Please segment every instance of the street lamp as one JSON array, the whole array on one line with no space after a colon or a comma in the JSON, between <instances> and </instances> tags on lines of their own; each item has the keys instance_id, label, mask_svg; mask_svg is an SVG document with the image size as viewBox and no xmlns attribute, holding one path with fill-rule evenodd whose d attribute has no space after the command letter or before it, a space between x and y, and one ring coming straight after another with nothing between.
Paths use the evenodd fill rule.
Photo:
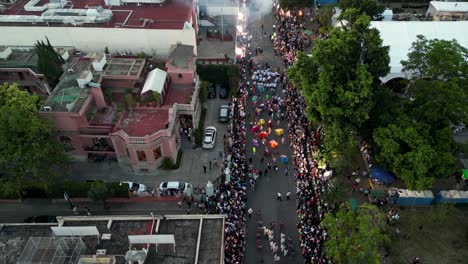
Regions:
<instances>
[{"instance_id":1,"label":"street lamp","mask_svg":"<svg viewBox=\"0 0 468 264\"><path fill-rule=\"evenodd\" d=\"M69 203L70 207L70 209L73 209L75 207L71 200L71 198L67 192L64 192L64 199Z\"/></svg>"}]
</instances>

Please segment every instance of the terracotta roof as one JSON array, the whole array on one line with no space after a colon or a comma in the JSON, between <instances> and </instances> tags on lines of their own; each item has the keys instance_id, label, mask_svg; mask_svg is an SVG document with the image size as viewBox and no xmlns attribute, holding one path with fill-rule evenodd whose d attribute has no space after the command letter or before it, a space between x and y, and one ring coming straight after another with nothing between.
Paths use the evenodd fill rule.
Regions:
<instances>
[{"instance_id":1,"label":"terracotta roof","mask_svg":"<svg viewBox=\"0 0 468 264\"><path fill-rule=\"evenodd\" d=\"M167 60L178 60L178 61L182 60L186 60L191 59L194 55L193 51L194 47L195 46L189 45L187 45L178 43L178 44L172 46L171 48L172 50L168 56Z\"/></svg>"},{"instance_id":2,"label":"terracotta roof","mask_svg":"<svg viewBox=\"0 0 468 264\"><path fill-rule=\"evenodd\" d=\"M128 135L134 137L143 137L154 133L160 130L165 128L169 118L169 113L168 109L134 109L132 113L124 119L120 125L120 129L124 131Z\"/></svg>"},{"instance_id":3,"label":"terracotta roof","mask_svg":"<svg viewBox=\"0 0 468 264\"><path fill-rule=\"evenodd\" d=\"M106 23L90 24L76 25L79 27L113 28L117 27L141 29L141 28L158 29L178 29L182 30L186 21L190 21L192 13L193 0L169 0L162 5L156 4L142 4L139 6L136 4L128 4L125 6L106 6L104 0L89 0L85 1L77 0L69 0L64 8L84 9L101 6L112 11L112 20ZM41 16L42 12L25 11L24 6L30 0L19 0L14 4L3 4L7 8L0 15L32 15ZM22 23L0 23L0 26L39 26L42 24ZM73 27L72 25L60 23L50 23L47 26L44 22L43 26L56 27ZM42 0L35 6L40 6L50 2L47 0ZM143 27L145 19L154 21L154 22L146 23L146 27Z\"/></svg>"}]
</instances>

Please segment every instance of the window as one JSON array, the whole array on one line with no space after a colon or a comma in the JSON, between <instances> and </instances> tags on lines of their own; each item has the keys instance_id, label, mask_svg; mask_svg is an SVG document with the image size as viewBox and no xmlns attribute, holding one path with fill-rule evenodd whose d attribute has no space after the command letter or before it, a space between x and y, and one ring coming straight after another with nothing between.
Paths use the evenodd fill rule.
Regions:
<instances>
[{"instance_id":1,"label":"window","mask_svg":"<svg viewBox=\"0 0 468 264\"><path fill-rule=\"evenodd\" d=\"M162 156L161 149L162 148L158 147L154 149L153 148L153 152L154 160L157 160Z\"/></svg>"},{"instance_id":2,"label":"window","mask_svg":"<svg viewBox=\"0 0 468 264\"><path fill-rule=\"evenodd\" d=\"M60 136L59 141L63 144L65 152L69 152L74 150L75 149L72 144L71 139L70 137L66 136Z\"/></svg>"},{"instance_id":3,"label":"window","mask_svg":"<svg viewBox=\"0 0 468 264\"><path fill-rule=\"evenodd\" d=\"M178 74L178 78L181 79L183 77L182 74Z\"/></svg>"},{"instance_id":4,"label":"window","mask_svg":"<svg viewBox=\"0 0 468 264\"><path fill-rule=\"evenodd\" d=\"M140 151L136 151L137 155L139 161L146 161L147 159L146 160L146 155L145 151L144 151L138 150Z\"/></svg>"}]
</instances>

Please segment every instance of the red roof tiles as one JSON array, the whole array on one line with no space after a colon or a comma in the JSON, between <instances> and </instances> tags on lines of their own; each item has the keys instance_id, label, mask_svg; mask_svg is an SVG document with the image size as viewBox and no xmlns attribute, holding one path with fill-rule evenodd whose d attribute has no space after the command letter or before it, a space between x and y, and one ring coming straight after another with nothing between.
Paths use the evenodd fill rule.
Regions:
<instances>
[{"instance_id":1,"label":"red roof tiles","mask_svg":"<svg viewBox=\"0 0 468 264\"><path fill-rule=\"evenodd\" d=\"M87 8L101 6L105 9L109 9L114 12L111 22L96 24L87 24L79 25L79 27L87 27L110 28L118 27L129 28L169 29L183 29L184 23L189 22L192 12L193 0L169 0L161 6L157 4L142 4L140 7L135 4L128 4L125 6L106 6L103 0L89 0L85 1L75 0L69 0L64 8L86 9ZM30 0L21 0L11 5L6 4L6 11L0 15L41 15L43 12L29 12L24 9L24 5ZM0 23L0 26L38 26L38 24L26 23ZM69 24L55 23L51 23L47 26L53 27L72 26ZM145 27L141 27L144 25L143 19L151 19L155 23L147 23ZM36 5L39 6L50 1L48 0L42 0Z\"/></svg>"}]
</instances>

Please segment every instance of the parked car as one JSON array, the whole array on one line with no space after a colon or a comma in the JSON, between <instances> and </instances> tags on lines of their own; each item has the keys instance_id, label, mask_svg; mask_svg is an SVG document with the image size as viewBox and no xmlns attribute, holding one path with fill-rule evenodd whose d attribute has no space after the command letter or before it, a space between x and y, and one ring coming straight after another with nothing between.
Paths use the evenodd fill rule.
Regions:
<instances>
[{"instance_id":1,"label":"parked car","mask_svg":"<svg viewBox=\"0 0 468 264\"><path fill-rule=\"evenodd\" d=\"M216 128L212 126L209 126L205 128L204 136L202 146L202 148L206 149L210 149L214 148L216 137Z\"/></svg>"},{"instance_id":2,"label":"parked car","mask_svg":"<svg viewBox=\"0 0 468 264\"><path fill-rule=\"evenodd\" d=\"M57 222L56 216L46 215L41 215L37 216L33 216L29 217L24 220L25 223L57 223L58 221Z\"/></svg>"},{"instance_id":3,"label":"parked car","mask_svg":"<svg viewBox=\"0 0 468 264\"><path fill-rule=\"evenodd\" d=\"M210 85L208 88L208 94L207 96L209 99L216 98L217 94L217 91L215 86L214 85Z\"/></svg>"},{"instance_id":4,"label":"parked car","mask_svg":"<svg viewBox=\"0 0 468 264\"><path fill-rule=\"evenodd\" d=\"M223 99L229 98L228 97L228 88L225 86L220 86L219 93L219 97Z\"/></svg>"},{"instance_id":5,"label":"parked car","mask_svg":"<svg viewBox=\"0 0 468 264\"><path fill-rule=\"evenodd\" d=\"M221 105L219 111L219 119L218 117L219 122L228 122L229 120L229 115L230 109L228 105Z\"/></svg>"},{"instance_id":6,"label":"parked car","mask_svg":"<svg viewBox=\"0 0 468 264\"><path fill-rule=\"evenodd\" d=\"M193 188L193 186L189 183L184 182L180 181L170 181L166 182L162 182L159 187L160 192L168 191L186 193L188 190Z\"/></svg>"},{"instance_id":7,"label":"parked car","mask_svg":"<svg viewBox=\"0 0 468 264\"><path fill-rule=\"evenodd\" d=\"M122 184L123 183L128 184L129 188L130 191L143 192L147 191L146 190L146 186L142 184L132 182L128 181L124 181L120 183Z\"/></svg>"}]
</instances>

